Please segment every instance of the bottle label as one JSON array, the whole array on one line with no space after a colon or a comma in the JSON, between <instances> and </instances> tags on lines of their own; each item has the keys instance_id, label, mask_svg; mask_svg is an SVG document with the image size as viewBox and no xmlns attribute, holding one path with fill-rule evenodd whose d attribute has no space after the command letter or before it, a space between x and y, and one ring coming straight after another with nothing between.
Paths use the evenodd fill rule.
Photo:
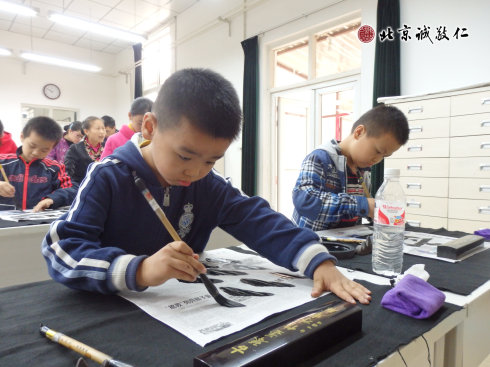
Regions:
<instances>
[{"instance_id":1,"label":"bottle label","mask_svg":"<svg viewBox=\"0 0 490 367\"><path fill-rule=\"evenodd\" d=\"M391 203L384 201L380 201L376 203L374 214L374 223L379 224L395 226L405 226L405 208L397 203Z\"/></svg>"}]
</instances>

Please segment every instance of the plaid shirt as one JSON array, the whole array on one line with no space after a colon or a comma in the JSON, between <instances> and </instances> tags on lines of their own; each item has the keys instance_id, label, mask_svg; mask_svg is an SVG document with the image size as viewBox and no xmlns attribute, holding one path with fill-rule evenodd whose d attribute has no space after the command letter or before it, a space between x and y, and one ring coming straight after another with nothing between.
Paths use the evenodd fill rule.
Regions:
<instances>
[{"instance_id":1,"label":"plaid shirt","mask_svg":"<svg viewBox=\"0 0 490 367\"><path fill-rule=\"evenodd\" d=\"M324 145L310 153L303 161L300 173L293 191L293 201L294 205L293 220L299 227L305 227L317 231L341 226L342 219L367 216L369 212L368 202L365 196L350 195L346 193L346 157L340 154L337 144L333 139L330 144Z\"/></svg>"}]
</instances>

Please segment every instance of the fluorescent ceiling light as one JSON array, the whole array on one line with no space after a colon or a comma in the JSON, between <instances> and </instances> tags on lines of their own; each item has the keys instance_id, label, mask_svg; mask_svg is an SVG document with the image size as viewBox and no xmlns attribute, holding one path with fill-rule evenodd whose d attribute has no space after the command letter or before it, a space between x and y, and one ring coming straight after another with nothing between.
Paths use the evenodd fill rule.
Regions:
<instances>
[{"instance_id":1,"label":"fluorescent ceiling light","mask_svg":"<svg viewBox=\"0 0 490 367\"><path fill-rule=\"evenodd\" d=\"M93 72L97 72L101 70L101 68L95 65L88 64L71 61L54 57L40 55L27 52L23 52L20 56L25 59L32 61L54 65L70 68L87 71Z\"/></svg>"},{"instance_id":2,"label":"fluorescent ceiling light","mask_svg":"<svg viewBox=\"0 0 490 367\"><path fill-rule=\"evenodd\" d=\"M143 36L135 33L129 32L95 23L72 17L67 16L60 14L51 14L49 17L50 20L56 23L62 24L69 27L75 28L105 36L115 38L132 42L139 43L144 41L147 39Z\"/></svg>"},{"instance_id":3,"label":"fluorescent ceiling light","mask_svg":"<svg viewBox=\"0 0 490 367\"><path fill-rule=\"evenodd\" d=\"M11 55L11 51L7 49L3 48L0 48L0 56L7 56Z\"/></svg>"},{"instance_id":4,"label":"fluorescent ceiling light","mask_svg":"<svg viewBox=\"0 0 490 367\"><path fill-rule=\"evenodd\" d=\"M0 0L0 11L3 11L19 15L30 16L35 16L37 15L37 11L31 8L16 4L5 1Z\"/></svg>"}]
</instances>

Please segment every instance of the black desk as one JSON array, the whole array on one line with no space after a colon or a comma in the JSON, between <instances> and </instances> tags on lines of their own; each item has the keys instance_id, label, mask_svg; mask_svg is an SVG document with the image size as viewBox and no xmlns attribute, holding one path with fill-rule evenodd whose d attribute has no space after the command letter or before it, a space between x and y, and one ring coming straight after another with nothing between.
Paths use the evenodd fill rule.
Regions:
<instances>
[{"instance_id":1,"label":"black desk","mask_svg":"<svg viewBox=\"0 0 490 367\"><path fill-rule=\"evenodd\" d=\"M310 308L312 304L319 305L336 297L331 294L304 305L272 317L256 325L202 348L179 333L147 315L133 304L117 296L107 296L71 290L52 281L46 281L0 289L0 363L3 367L18 366L73 366L78 357L76 353L46 339L38 331L41 322L54 329L95 347L117 359L139 366L192 366L193 357L206 351L211 350L256 330L275 324ZM305 361L304 366L371 366L403 345L429 330L461 307L446 304L428 320L416 320L382 308L379 304L382 296L390 287L367 284L373 292L373 300L370 306L360 306L363 311L363 333L339 345L334 351L329 351Z\"/></svg>"}]
</instances>

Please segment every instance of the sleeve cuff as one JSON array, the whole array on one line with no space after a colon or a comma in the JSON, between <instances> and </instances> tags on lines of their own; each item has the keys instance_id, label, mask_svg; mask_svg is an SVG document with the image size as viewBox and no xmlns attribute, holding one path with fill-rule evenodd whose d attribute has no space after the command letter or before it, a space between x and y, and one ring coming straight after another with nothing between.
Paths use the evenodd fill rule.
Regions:
<instances>
[{"instance_id":1,"label":"sleeve cuff","mask_svg":"<svg viewBox=\"0 0 490 367\"><path fill-rule=\"evenodd\" d=\"M363 217L367 217L369 214L369 206L367 198L363 196L357 196L357 195L353 197L355 197L357 202L357 211L356 215Z\"/></svg>"},{"instance_id":2,"label":"sleeve cuff","mask_svg":"<svg viewBox=\"0 0 490 367\"><path fill-rule=\"evenodd\" d=\"M122 255L116 258L110 266L108 273L112 287L116 291L122 291L129 290L143 292L148 287L139 287L136 282L136 272L139 265L147 256Z\"/></svg>"},{"instance_id":3,"label":"sleeve cuff","mask_svg":"<svg viewBox=\"0 0 490 367\"><path fill-rule=\"evenodd\" d=\"M314 271L318 265L327 260L332 260L337 264L337 259L333 255L329 254L327 249L323 245L316 243L312 243L304 246L298 253L298 254L293 261L293 266L301 273L312 279Z\"/></svg>"}]
</instances>

